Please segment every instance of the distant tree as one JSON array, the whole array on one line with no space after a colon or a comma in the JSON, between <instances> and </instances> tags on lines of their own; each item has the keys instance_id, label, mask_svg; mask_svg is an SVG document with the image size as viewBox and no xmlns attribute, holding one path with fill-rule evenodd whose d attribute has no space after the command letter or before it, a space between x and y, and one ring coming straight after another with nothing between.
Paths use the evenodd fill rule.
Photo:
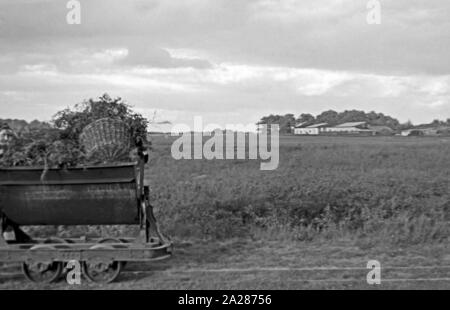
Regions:
<instances>
[{"instance_id":1,"label":"distant tree","mask_svg":"<svg viewBox=\"0 0 450 310\"><path fill-rule=\"evenodd\" d=\"M49 123L43 122L36 120L34 120L27 125L28 129L47 129L51 128L51 125Z\"/></svg>"},{"instance_id":2,"label":"distant tree","mask_svg":"<svg viewBox=\"0 0 450 310\"><path fill-rule=\"evenodd\" d=\"M401 130L407 130L413 128L414 126L410 120L406 121L408 122L399 125L398 129Z\"/></svg>"},{"instance_id":3,"label":"distant tree","mask_svg":"<svg viewBox=\"0 0 450 310\"><path fill-rule=\"evenodd\" d=\"M320 114L316 116L316 123L327 123L331 125L335 125L339 123L338 117L338 113L337 112L332 110L327 110L329 111L325 111Z\"/></svg>"},{"instance_id":4,"label":"distant tree","mask_svg":"<svg viewBox=\"0 0 450 310\"><path fill-rule=\"evenodd\" d=\"M279 125L279 129L281 134L291 133L292 131L292 127L295 126L295 118L293 114L280 115L276 115L270 114L272 115L266 116L261 118L261 120L257 122L257 125L267 125L269 126L273 124L277 124Z\"/></svg>"},{"instance_id":5,"label":"distant tree","mask_svg":"<svg viewBox=\"0 0 450 310\"><path fill-rule=\"evenodd\" d=\"M293 114L286 114L282 119L282 121L280 125L280 132L285 133L293 133L293 127L294 127L296 122L295 117Z\"/></svg>"},{"instance_id":6,"label":"distant tree","mask_svg":"<svg viewBox=\"0 0 450 310\"><path fill-rule=\"evenodd\" d=\"M29 131L33 129L47 129L51 127L49 123L36 120L31 121L33 122L28 123L28 122L24 120L14 119L0 119L0 123L2 124L6 124L17 134L25 131Z\"/></svg>"},{"instance_id":7,"label":"distant tree","mask_svg":"<svg viewBox=\"0 0 450 310\"><path fill-rule=\"evenodd\" d=\"M366 114L366 120L370 125L381 126L386 126L391 128L392 129L396 130L400 129L400 122L396 119L389 116L387 116L381 113L377 113L373 111Z\"/></svg>"},{"instance_id":8,"label":"distant tree","mask_svg":"<svg viewBox=\"0 0 450 310\"><path fill-rule=\"evenodd\" d=\"M446 122L436 119L434 119L430 125L431 125L435 127L439 126L443 126L446 125Z\"/></svg>"},{"instance_id":9,"label":"distant tree","mask_svg":"<svg viewBox=\"0 0 450 310\"><path fill-rule=\"evenodd\" d=\"M338 114L337 118L339 123L352 122L359 122L368 121L368 117L364 111L352 110L346 110L346 111L339 113Z\"/></svg>"},{"instance_id":10,"label":"distant tree","mask_svg":"<svg viewBox=\"0 0 450 310\"><path fill-rule=\"evenodd\" d=\"M315 117L311 114L307 113L303 113L297 118L297 122L300 123L313 124L315 121Z\"/></svg>"}]
</instances>

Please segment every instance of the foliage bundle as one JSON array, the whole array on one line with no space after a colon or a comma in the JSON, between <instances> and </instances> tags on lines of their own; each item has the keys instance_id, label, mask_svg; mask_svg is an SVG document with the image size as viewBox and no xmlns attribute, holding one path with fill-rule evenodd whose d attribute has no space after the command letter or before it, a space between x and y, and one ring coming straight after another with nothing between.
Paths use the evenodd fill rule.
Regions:
<instances>
[{"instance_id":1,"label":"foliage bundle","mask_svg":"<svg viewBox=\"0 0 450 310\"><path fill-rule=\"evenodd\" d=\"M95 100L93 99L86 100L72 108L67 108L55 114L53 117L50 125L40 126L35 126L16 133L0 160L0 166L44 166L48 167L55 166L64 167L90 163L85 155L85 151L79 141L80 135L84 127L96 120L104 118L110 118L119 120L125 122L131 130L130 135L133 142L141 144L147 142L146 133L148 122L142 115L133 111L129 105L124 102L121 98L111 98L107 93Z\"/></svg>"}]
</instances>

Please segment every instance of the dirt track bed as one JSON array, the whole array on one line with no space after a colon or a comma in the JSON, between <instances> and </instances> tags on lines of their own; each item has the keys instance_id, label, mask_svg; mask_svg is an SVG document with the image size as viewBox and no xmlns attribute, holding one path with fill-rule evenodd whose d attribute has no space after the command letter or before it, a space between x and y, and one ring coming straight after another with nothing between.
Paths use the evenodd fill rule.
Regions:
<instances>
[{"instance_id":1,"label":"dirt track bed","mask_svg":"<svg viewBox=\"0 0 450 310\"><path fill-rule=\"evenodd\" d=\"M166 261L149 264L129 263L117 282L107 285L93 285L82 279L82 285L69 285L63 280L56 284L39 286L27 282L20 273L19 266L12 265L0 267L0 289L372 289L450 289L450 249L444 245L422 246L403 248L382 248L362 249L351 244L293 243L238 241L226 242L176 242L174 257ZM382 283L378 286L369 286L366 281L367 270L366 265L371 258L380 261Z\"/></svg>"}]
</instances>

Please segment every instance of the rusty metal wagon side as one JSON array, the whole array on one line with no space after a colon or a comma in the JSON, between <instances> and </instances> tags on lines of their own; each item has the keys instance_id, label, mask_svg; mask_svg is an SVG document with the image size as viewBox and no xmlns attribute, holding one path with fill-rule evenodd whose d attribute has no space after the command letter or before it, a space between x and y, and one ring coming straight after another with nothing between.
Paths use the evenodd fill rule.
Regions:
<instances>
[{"instance_id":1,"label":"rusty metal wagon side","mask_svg":"<svg viewBox=\"0 0 450 310\"><path fill-rule=\"evenodd\" d=\"M22 262L24 276L35 282L54 282L59 278L68 262L75 260L81 264L85 276L92 281L106 283L116 279L125 263L129 261L152 261L170 257L172 244L159 230L149 200L149 188L143 184L144 176L144 160L134 163L45 170L41 168L17 167L0 169L0 212L2 237L9 229L14 232L14 240L0 239L0 262ZM30 225L140 225L139 235L134 237L106 238L54 238L42 239L29 237L20 227Z\"/></svg>"}]
</instances>

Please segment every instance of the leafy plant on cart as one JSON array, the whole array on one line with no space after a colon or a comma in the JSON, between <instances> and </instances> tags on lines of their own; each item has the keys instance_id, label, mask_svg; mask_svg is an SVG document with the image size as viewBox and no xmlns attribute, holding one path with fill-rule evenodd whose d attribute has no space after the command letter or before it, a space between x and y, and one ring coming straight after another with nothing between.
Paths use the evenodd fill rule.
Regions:
<instances>
[{"instance_id":1,"label":"leafy plant on cart","mask_svg":"<svg viewBox=\"0 0 450 310\"><path fill-rule=\"evenodd\" d=\"M47 127L30 129L17 133L9 145L7 150L0 159L0 166L57 166L61 167L68 166L73 166L86 163L85 153L82 146L79 141L80 135L84 127L98 119L109 118L120 120L126 123L130 129L130 134L133 140L137 143L147 143L146 135L148 122L141 114L135 113L129 105L125 101L120 98L111 98L107 93L96 99L89 99L78 104L71 108L67 108L56 113L52 118L51 125Z\"/></svg>"}]
</instances>

